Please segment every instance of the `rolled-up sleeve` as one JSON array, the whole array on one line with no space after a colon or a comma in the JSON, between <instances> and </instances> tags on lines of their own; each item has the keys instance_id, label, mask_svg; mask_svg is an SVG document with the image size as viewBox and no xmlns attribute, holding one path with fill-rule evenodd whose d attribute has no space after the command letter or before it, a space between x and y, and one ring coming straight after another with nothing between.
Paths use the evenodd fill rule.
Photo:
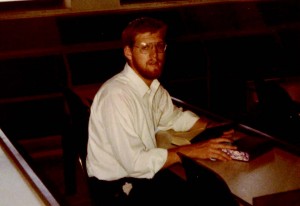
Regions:
<instances>
[{"instance_id":1,"label":"rolled-up sleeve","mask_svg":"<svg viewBox=\"0 0 300 206\"><path fill-rule=\"evenodd\" d=\"M195 123L200 117L196 114L191 111L187 110L184 111L181 107L176 107L178 106L174 105L170 95L169 94L166 90L162 88L161 91L159 107L162 112L159 125L158 130L167 130L172 129L176 131L188 131Z\"/></svg>"}]
</instances>

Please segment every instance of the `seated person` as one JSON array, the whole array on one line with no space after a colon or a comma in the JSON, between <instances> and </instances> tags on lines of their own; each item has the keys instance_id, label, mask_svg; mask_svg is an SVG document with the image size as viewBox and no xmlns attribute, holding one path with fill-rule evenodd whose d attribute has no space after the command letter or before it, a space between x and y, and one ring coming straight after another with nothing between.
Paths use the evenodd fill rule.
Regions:
<instances>
[{"instance_id":1,"label":"seated person","mask_svg":"<svg viewBox=\"0 0 300 206\"><path fill-rule=\"evenodd\" d=\"M176 154L179 152L195 160L212 158L222 161L228 161L232 159L221 149L237 149L235 147L221 142L230 142L228 138L221 137L189 145L168 149L158 148L155 137L156 131L172 129L178 131L204 130L207 123L191 111L184 111L174 105L168 92L158 81L163 69L165 58L167 25L162 21L148 17L144 17L131 21L122 33L123 51L127 62L121 72L104 83L95 96L91 108L89 124L89 132L87 162L87 169L92 197L96 205L130 205L158 203L165 202L176 205L181 203L179 198L182 197L186 203L193 200L183 194L189 192L182 180L172 175L167 168L176 163L180 163L180 157Z\"/></svg>"}]
</instances>

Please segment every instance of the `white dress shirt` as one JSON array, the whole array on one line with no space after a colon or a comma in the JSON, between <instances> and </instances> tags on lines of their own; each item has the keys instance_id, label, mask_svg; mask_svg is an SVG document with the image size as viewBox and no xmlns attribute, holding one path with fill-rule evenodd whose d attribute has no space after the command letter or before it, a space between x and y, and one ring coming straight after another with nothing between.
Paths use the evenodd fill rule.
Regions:
<instances>
[{"instance_id":1,"label":"white dress shirt","mask_svg":"<svg viewBox=\"0 0 300 206\"><path fill-rule=\"evenodd\" d=\"M167 149L157 148L155 134L159 130L164 130L173 129L176 131L188 131L199 118L197 115L189 111L185 111L173 105L170 95L160 84L158 80L154 80L149 88L127 63L123 71L113 77L103 84L95 96L91 107L91 111L89 123L89 133L87 163L87 170L89 177L94 176L101 180L116 180L124 177L147 178L152 178L163 166L167 158Z\"/></svg>"}]
</instances>

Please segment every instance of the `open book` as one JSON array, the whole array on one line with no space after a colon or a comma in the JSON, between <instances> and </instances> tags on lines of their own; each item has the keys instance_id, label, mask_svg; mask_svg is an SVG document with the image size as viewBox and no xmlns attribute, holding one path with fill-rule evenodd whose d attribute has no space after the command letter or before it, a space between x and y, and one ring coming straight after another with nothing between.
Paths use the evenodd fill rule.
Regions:
<instances>
[{"instance_id":1,"label":"open book","mask_svg":"<svg viewBox=\"0 0 300 206\"><path fill-rule=\"evenodd\" d=\"M172 135L171 138L171 142L173 145L180 146L194 143L205 140L222 136L222 134L227 133L233 133L232 132L234 128L234 124L230 122L224 122L226 123L221 123L215 124L206 128L207 129L198 130L190 132L178 132L172 131L168 132Z\"/></svg>"}]
</instances>

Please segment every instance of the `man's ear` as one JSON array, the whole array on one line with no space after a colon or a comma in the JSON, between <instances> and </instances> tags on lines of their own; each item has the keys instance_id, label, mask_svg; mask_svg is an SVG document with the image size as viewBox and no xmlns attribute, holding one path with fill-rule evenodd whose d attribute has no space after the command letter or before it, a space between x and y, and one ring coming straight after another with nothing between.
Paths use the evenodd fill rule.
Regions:
<instances>
[{"instance_id":1,"label":"man's ear","mask_svg":"<svg viewBox=\"0 0 300 206\"><path fill-rule=\"evenodd\" d=\"M123 50L125 56L130 62L132 59L132 51L130 47L129 46L125 46Z\"/></svg>"}]
</instances>

